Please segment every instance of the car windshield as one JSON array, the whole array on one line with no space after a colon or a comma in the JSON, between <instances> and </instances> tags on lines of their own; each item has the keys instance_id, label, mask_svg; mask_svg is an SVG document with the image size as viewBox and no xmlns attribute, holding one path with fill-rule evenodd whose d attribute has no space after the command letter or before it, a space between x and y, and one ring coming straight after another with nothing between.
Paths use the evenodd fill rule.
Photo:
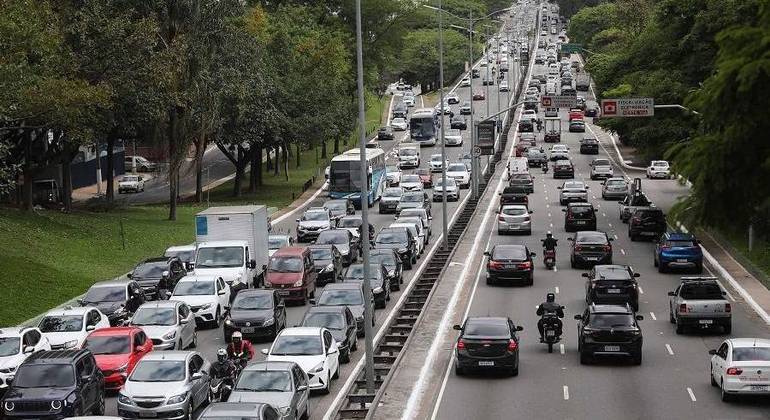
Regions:
<instances>
[{"instance_id":1,"label":"car windshield","mask_svg":"<svg viewBox=\"0 0 770 420\"><path fill-rule=\"evenodd\" d=\"M399 152L399 156L417 156L418 153L416 149L407 148L405 149L400 149Z\"/></svg>"},{"instance_id":2,"label":"car windshield","mask_svg":"<svg viewBox=\"0 0 770 420\"><path fill-rule=\"evenodd\" d=\"M522 261L526 260L526 249L522 246L498 246L493 249L492 255L492 260L513 260Z\"/></svg>"},{"instance_id":3,"label":"car windshield","mask_svg":"<svg viewBox=\"0 0 770 420\"><path fill-rule=\"evenodd\" d=\"M136 382L176 382L185 380L185 361L157 360L142 360L136 366L129 379Z\"/></svg>"},{"instance_id":4,"label":"car windshield","mask_svg":"<svg viewBox=\"0 0 770 420\"><path fill-rule=\"evenodd\" d=\"M345 278L348 279L364 279L364 266L361 264L357 264L355 265L351 265L346 273ZM370 264L369 271L369 278L372 279L379 278L380 271L380 267L374 264Z\"/></svg>"},{"instance_id":5,"label":"car windshield","mask_svg":"<svg viewBox=\"0 0 770 420\"><path fill-rule=\"evenodd\" d=\"M176 325L176 312L174 308L139 308L131 320L131 324L137 326L154 325L167 326Z\"/></svg>"},{"instance_id":6,"label":"car windshield","mask_svg":"<svg viewBox=\"0 0 770 420\"><path fill-rule=\"evenodd\" d=\"M315 211L311 212L305 212L302 217L303 222L304 221L324 221L328 220L328 216L329 215L324 212Z\"/></svg>"},{"instance_id":7,"label":"car windshield","mask_svg":"<svg viewBox=\"0 0 770 420\"><path fill-rule=\"evenodd\" d=\"M47 316L42 319L39 325L40 330L44 333L63 332L74 332L81 331L83 326L83 315L71 315L69 316Z\"/></svg>"},{"instance_id":8,"label":"car windshield","mask_svg":"<svg viewBox=\"0 0 770 420\"><path fill-rule=\"evenodd\" d=\"M563 187L563 189L577 189L581 190L585 188L585 185L581 182L566 182Z\"/></svg>"},{"instance_id":9,"label":"car windshield","mask_svg":"<svg viewBox=\"0 0 770 420\"><path fill-rule=\"evenodd\" d=\"M127 297L126 291L126 287L122 285L118 286L99 286L91 287L83 299L83 303L110 302L116 302L125 301Z\"/></svg>"},{"instance_id":10,"label":"car windshield","mask_svg":"<svg viewBox=\"0 0 770 420\"><path fill-rule=\"evenodd\" d=\"M528 214L528 210L524 207L503 207L502 211L500 212L506 215L516 216L520 216Z\"/></svg>"},{"instance_id":11,"label":"car windshield","mask_svg":"<svg viewBox=\"0 0 770 420\"><path fill-rule=\"evenodd\" d=\"M329 201L324 204L324 207L332 211L345 212L347 211L347 204L344 202Z\"/></svg>"},{"instance_id":12,"label":"car windshield","mask_svg":"<svg viewBox=\"0 0 770 420\"><path fill-rule=\"evenodd\" d=\"M337 227L344 228L356 228L362 225L362 219L358 218L343 218L338 222Z\"/></svg>"},{"instance_id":13,"label":"car windshield","mask_svg":"<svg viewBox=\"0 0 770 420\"><path fill-rule=\"evenodd\" d=\"M363 296L359 290L324 290L318 300L318 306L325 306L348 305L350 306L361 305L363 304Z\"/></svg>"},{"instance_id":14,"label":"car windshield","mask_svg":"<svg viewBox=\"0 0 770 420\"><path fill-rule=\"evenodd\" d=\"M376 264L384 264L387 268L396 267L397 263L393 255L391 254L376 254L372 253L370 256L372 262Z\"/></svg>"},{"instance_id":15,"label":"car windshield","mask_svg":"<svg viewBox=\"0 0 770 420\"><path fill-rule=\"evenodd\" d=\"M405 119L403 118L395 118L392 120L392 124L401 124L405 123Z\"/></svg>"},{"instance_id":16,"label":"car windshield","mask_svg":"<svg viewBox=\"0 0 770 420\"><path fill-rule=\"evenodd\" d=\"M669 166L669 164L667 162L663 161L656 161L655 163L654 161L652 166L664 168Z\"/></svg>"},{"instance_id":17,"label":"car windshield","mask_svg":"<svg viewBox=\"0 0 770 420\"><path fill-rule=\"evenodd\" d=\"M386 167L386 172L389 173L395 173L399 172L399 170L397 166L393 166L389 165L387 166Z\"/></svg>"},{"instance_id":18,"label":"car windshield","mask_svg":"<svg viewBox=\"0 0 770 420\"><path fill-rule=\"evenodd\" d=\"M332 250L329 248L311 248L311 256L314 261L321 260L332 260Z\"/></svg>"},{"instance_id":19,"label":"car windshield","mask_svg":"<svg viewBox=\"0 0 770 420\"><path fill-rule=\"evenodd\" d=\"M163 256L170 257L178 257L181 261L186 262L193 260L195 251L193 250L181 250L177 251L167 251Z\"/></svg>"},{"instance_id":20,"label":"car windshield","mask_svg":"<svg viewBox=\"0 0 770 420\"><path fill-rule=\"evenodd\" d=\"M455 163L457 164L452 164L448 165L447 171L450 172L466 172L466 168L465 164L461 163Z\"/></svg>"},{"instance_id":21,"label":"car windshield","mask_svg":"<svg viewBox=\"0 0 770 420\"><path fill-rule=\"evenodd\" d=\"M151 278L160 278L164 271L168 270L168 264L164 261L162 262L147 262L137 265L132 273L132 277Z\"/></svg>"},{"instance_id":22,"label":"car windshield","mask_svg":"<svg viewBox=\"0 0 770 420\"><path fill-rule=\"evenodd\" d=\"M417 175L406 175L402 176L401 181L403 183L420 183L421 181L419 176Z\"/></svg>"},{"instance_id":23,"label":"car windshield","mask_svg":"<svg viewBox=\"0 0 770 420\"><path fill-rule=\"evenodd\" d=\"M349 234L347 230L329 230L321 233L315 243L321 245L328 244L348 244L349 240Z\"/></svg>"},{"instance_id":24,"label":"car windshield","mask_svg":"<svg viewBox=\"0 0 770 420\"><path fill-rule=\"evenodd\" d=\"M441 187L445 186L450 187L455 187L456 183L454 179L450 178L445 178L447 179L438 179L436 183L437 186Z\"/></svg>"},{"instance_id":25,"label":"car windshield","mask_svg":"<svg viewBox=\"0 0 770 420\"><path fill-rule=\"evenodd\" d=\"M311 327L323 327L332 330L342 330L345 326L344 318L341 313L329 312L314 312L308 314L303 321L302 326Z\"/></svg>"},{"instance_id":26,"label":"car windshield","mask_svg":"<svg viewBox=\"0 0 770 420\"><path fill-rule=\"evenodd\" d=\"M303 268L302 259L298 257L291 257L275 256L270 259L269 267L269 271L274 272L282 272L297 273L302 272Z\"/></svg>"},{"instance_id":27,"label":"car windshield","mask_svg":"<svg viewBox=\"0 0 770 420\"><path fill-rule=\"evenodd\" d=\"M13 383L14 388L62 388L74 386L75 381L74 370L71 364L47 364L22 364L17 371Z\"/></svg>"},{"instance_id":28,"label":"car windshield","mask_svg":"<svg viewBox=\"0 0 770 420\"><path fill-rule=\"evenodd\" d=\"M307 355L319 355L323 353L323 347L320 336L312 335L281 335L276 339L270 352L270 355L276 356Z\"/></svg>"},{"instance_id":29,"label":"car windshield","mask_svg":"<svg viewBox=\"0 0 770 420\"><path fill-rule=\"evenodd\" d=\"M244 249L241 247L235 246L237 247L207 247L199 248L195 268L214 268L241 267L244 263Z\"/></svg>"},{"instance_id":30,"label":"car windshield","mask_svg":"<svg viewBox=\"0 0 770 420\"><path fill-rule=\"evenodd\" d=\"M608 160L604 159L598 159L593 162L593 164L596 166L610 166L610 162Z\"/></svg>"},{"instance_id":31,"label":"car windshield","mask_svg":"<svg viewBox=\"0 0 770 420\"><path fill-rule=\"evenodd\" d=\"M12 356L18 354L20 350L20 337L0 337L0 357Z\"/></svg>"},{"instance_id":32,"label":"car windshield","mask_svg":"<svg viewBox=\"0 0 770 420\"><path fill-rule=\"evenodd\" d=\"M268 239L268 249L274 250L279 249L282 247L288 246L289 241L288 237L282 236L270 236Z\"/></svg>"},{"instance_id":33,"label":"car windshield","mask_svg":"<svg viewBox=\"0 0 770 420\"><path fill-rule=\"evenodd\" d=\"M400 201L405 202L421 202L425 199L422 193L418 193L416 194L403 194Z\"/></svg>"},{"instance_id":34,"label":"car windshield","mask_svg":"<svg viewBox=\"0 0 770 420\"><path fill-rule=\"evenodd\" d=\"M377 236L375 242L379 244L399 244L407 242L407 236L405 231L400 232L392 231L381 231Z\"/></svg>"},{"instance_id":35,"label":"car windshield","mask_svg":"<svg viewBox=\"0 0 770 420\"><path fill-rule=\"evenodd\" d=\"M766 347L733 347L733 361L739 362L744 361L755 361L770 362L770 348Z\"/></svg>"},{"instance_id":36,"label":"car windshield","mask_svg":"<svg viewBox=\"0 0 770 420\"><path fill-rule=\"evenodd\" d=\"M471 320L467 320L463 333L464 336L498 337L510 338L510 332L506 323L500 322L495 322L480 320Z\"/></svg>"},{"instance_id":37,"label":"car windshield","mask_svg":"<svg viewBox=\"0 0 770 420\"><path fill-rule=\"evenodd\" d=\"M251 294L241 293L236 296L236 298L232 305L232 309L239 310L251 310L272 309L273 305L273 301L272 294L263 293L257 294Z\"/></svg>"},{"instance_id":38,"label":"car windshield","mask_svg":"<svg viewBox=\"0 0 770 420\"><path fill-rule=\"evenodd\" d=\"M137 176L124 176L122 179L122 181L127 182L137 182L139 181L139 177Z\"/></svg>"},{"instance_id":39,"label":"car windshield","mask_svg":"<svg viewBox=\"0 0 770 420\"><path fill-rule=\"evenodd\" d=\"M687 284L682 286L680 293L680 298L687 300L698 300L702 299L706 300L719 299L723 299L722 290L717 284Z\"/></svg>"},{"instance_id":40,"label":"car windshield","mask_svg":"<svg viewBox=\"0 0 770 420\"><path fill-rule=\"evenodd\" d=\"M240 375L237 383L235 387L235 391L257 392L287 392L292 390L292 383L290 371L251 370L245 370Z\"/></svg>"},{"instance_id":41,"label":"car windshield","mask_svg":"<svg viewBox=\"0 0 770 420\"><path fill-rule=\"evenodd\" d=\"M215 292L215 281L183 281L178 283L174 289L173 294L175 296L190 296L213 295Z\"/></svg>"},{"instance_id":42,"label":"car windshield","mask_svg":"<svg viewBox=\"0 0 770 420\"><path fill-rule=\"evenodd\" d=\"M591 327L600 328L629 327L634 325L634 317L630 314L592 314L589 319L589 324Z\"/></svg>"},{"instance_id":43,"label":"car windshield","mask_svg":"<svg viewBox=\"0 0 770 420\"><path fill-rule=\"evenodd\" d=\"M125 354L130 353L131 349L129 336L89 336L84 343L84 348L88 348L94 355L121 354Z\"/></svg>"},{"instance_id":44,"label":"car windshield","mask_svg":"<svg viewBox=\"0 0 770 420\"><path fill-rule=\"evenodd\" d=\"M383 192L383 196L386 197L400 197L402 194L402 190L399 188L388 188Z\"/></svg>"},{"instance_id":45,"label":"car windshield","mask_svg":"<svg viewBox=\"0 0 770 420\"><path fill-rule=\"evenodd\" d=\"M607 238L605 234L600 232L581 232L577 235L576 242L581 243L599 243L603 244L607 243Z\"/></svg>"}]
</instances>

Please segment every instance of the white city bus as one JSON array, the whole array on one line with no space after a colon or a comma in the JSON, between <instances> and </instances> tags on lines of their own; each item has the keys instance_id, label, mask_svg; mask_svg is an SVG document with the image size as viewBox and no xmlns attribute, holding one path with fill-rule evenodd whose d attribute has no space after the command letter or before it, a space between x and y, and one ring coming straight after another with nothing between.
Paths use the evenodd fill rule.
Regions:
<instances>
[{"instance_id":1,"label":"white city bus","mask_svg":"<svg viewBox=\"0 0 770 420\"><path fill-rule=\"evenodd\" d=\"M409 121L410 134L412 141L422 146L431 146L435 145L437 141L438 131L441 123L440 118L439 111L432 108L421 108L414 111Z\"/></svg>"},{"instance_id":2,"label":"white city bus","mask_svg":"<svg viewBox=\"0 0 770 420\"><path fill-rule=\"evenodd\" d=\"M336 199L343 198L350 198L357 207L361 206L360 192L361 188L360 163L360 149L353 149L333 158L330 166L329 187L329 196ZM386 185L385 151L380 148L365 148L368 167L368 180L367 184L368 192L367 199L369 208L379 199Z\"/></svg>"}]
</instances>

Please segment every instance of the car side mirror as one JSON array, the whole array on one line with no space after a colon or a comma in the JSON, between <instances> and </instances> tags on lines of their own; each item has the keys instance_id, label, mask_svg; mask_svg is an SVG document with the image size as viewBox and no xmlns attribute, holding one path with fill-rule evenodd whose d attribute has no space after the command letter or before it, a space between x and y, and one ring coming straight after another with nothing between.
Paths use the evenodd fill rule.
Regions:
<instances>
[{"instance_id":1,"label":"car side mirror","mask_svg":"<svg viewBox=\"0 0 770 420\"><path fill-rule=\"evenodd\" d=\"M726 296L726 292L724 291L721 292L722 296Z\"/></svg>"},{"instance_id":2,"label":"car side mirror","mask_svg":"<svg viewBox=\"0 0 770 420\"><path fill-rule=\"evenodd\" d=\"M644 320L644 316L642 315L636 315L636 317L635 317L637 321L641 321Z\"/></svg>"},{"instance_id":3,"label":"car side mirror","mask_svg":"<svg viewBox=\"0 0 770 420\"><path fill-rule=\"evenodd\" d=\"M563 209L565 208L561 209L561 211L566 213L567 209Z\"/></svg>"},{"instance_id":4,"label":"car side mirror","mask_svg":"<svg viewBox=\"0 0 770 420\"><path fill-rule=\"evenodd\" d=\"M502 196L502 192L501 192L497 194L500 196Z\"/></svg>"},{"instance_id":5,"label":"car side mirror","mask_svg":"<svg viewBox=\"0 0 770 420\"><path fill-rule=\"evenodd\" d=\"M249 269L256 269L257 265L256 260L253 260L253 259L249 261Z\"/></svg>"},{"instance_id":6,"label":"car side mirror","mask_svg":"<svg viewBox=\"0 0 770 420\"><path fill-rule=\"evenodd\" d=\"M491 255L489 251L485 251L483 254L483 255L488 256L490 256Z\"/></svg>"},{"instance_id":7,"label":"car side mirror","mask_svg":"<svg viewBox=\"0 0 770 420\"><path fill-rule=\"evenodd\" d=\"M640 277L640 273L634 273L633 277L634 276L636 278Z\"/></svg>"},{"instance_id":8,"label":"car side mirror","mask_svg":"<svg viewBox=\"0 0 770 420\"><path fill-rule=\"evenodd\" d=\"M298 223L300 222L300 219L298 218L294 220Z\"/></svg>"},{"instance_id":9,"label":"car side mirror","mask_svg":"<svg viewBox=\"0 0 770 420\"><path fill-rule=\"evenodd\" d=\"M25 346L23 350L24 355L25 354L29 354L34 353L34 346Z\"/></svg>"},{"instance_id":10,"label":"car side mirror","mask_svg":"<svg viewBox=\"0 0 770 420\"><path fill-rule=\"evenodd\" d=\"M140 345L135 347L135 352L140 353L145 352L146 348L142 345Z\"/></svg>"},{"instance_id":11,"label":"car side mirror","mask_svg":"<svg viewBox=\"0 0 770 420\"><path fill-rule=\"evenodd\" d=\"M573 242L575 240L573 238L569 237L568 236L567 241Z\"/></svg>"},{"instance_id":12,"label":"car side mirror","mask_svg":"<svg viewBox=\"0 0 770 420\"><path fill-rule=\"evenodd\" d=\"M666 294L668 294L668 296L676 296L676 293L674 291L670 291Z\"/></svg>"},{"instance_id":13,"label":"car side mirror","mask_svg":"<svg viewBox=\"0 0 770 420\"><path fill-rule=\"evenodd\" d=\"M523 326L516 326L515 329L517 331L523 331L524 327L523 329Z\"/></svg>"},{"instance_id":14,"label":"car side mirror","mask_svg":"<svg viewBox=\"0 0 770 420\"><path fill-rule=\"evenodd\" d=\"M308 389L308 386L306 385L298 385L296 389L299 393L300 392L304 391Z\"/></svg>"},{"instance_id":15,"label":"car side mirror","mask_svg":"<svg viewBox=\"0 0 770 420\"><path fill-rule=\"evenodd\" d=\"M127 276L127 278L131 279L133 277L132 274L133 273L129 273L125 276Z\"/></svg>"},{"instance_id":16,"label":"car side mirror","mask_svg":"<svg viewBox=\"0 0 770 420\"><path fill-rule=\"evenodd\" d=\"M557 189L562 189L562 187L560 186L558 186Z\"/></svg>"},{"instance_id":17,"label":"car side mirror","mask_svg":"<svg viewBox=\"0 0 770 420\"><path fill-rule=\"evenodd\" d=\"M335 354L339 352L338 348L336 347L331 347L327 353L328 354Z\"/></svg>"},{"instance_id":18,"label":"car side mirror","mask_svg":"<svg viewBox=\"0 0 770 420\"><path fill-rule=\"evenodd\" d=\"M453 329L456 330L461 331L462 329L462 327L460 325L456 324L454 326L453 324Z\"/></svg>"},{"instance_id":19,"label":"car side mirror","mask_svg":"<svg viewBox=\"0 0 770 420\"><path fill-rule=\"evenodd\" d=\"M262 350L261 348L261 353L265 355L268 355L269 352L267 348L263 348Z\"/></svg>"},{"instance_id":20,"label":"car side mirror","mask_svg":"<svg viewBox=\"0 0 770 420\"><path fill-rule=\"evenodd\" d=\"M589 277L589 274L587 273L582 273L581 276L587 278Z\"/></svg>"},{"instance_id":21,"label":"car side mirror","mask_svg":"<svg viewBox=\"0 0 770 420\"><path fill-rule=\"evenodd\" d=\"M530 255L530 257L534 258L538 255L534 252L531 252Z\"/></svg>"},{"instance_id":22,"label":"car side mirror","mask_svg":"<svg viewBox=\"0 0 770 420\"><path fill-rule=\"evenodd\" d=\"M530 209L529 214L533 214L533 211L531 210Z\"/></svg>"},{"instance_id":23,"label":"car side mirror","mask_svg":"<svg viewBox=\"0 0 770 420\"><path fill-rule=\"evenodd\" d=\"M189 323L189 319L185 318L183 319L181 319L180 324L187 324Z\"/></svg>"},{"instance_id":24,"label":"car side mirror","mask_svg":"<svg viewBox=\"0 0 770 420\"><path fill-rule=\"evenodd\" d=\"M87 325L86 327L86 331L94 331L96 328L96 326L94 325Z\"/></svg>"},{"instance_id":25,"label":"car side mirror","mask_svg":"<svg viewBox=\"0 0 770 420\"><path fill-rule=\"evenodd\" d=\"M614 238L608 238L609 243L610 242L613 242L614 240Z\"/></svg>"},{"instance_id":26,"label":"car side mirror","mask_svg":"<svg viewBox=\"0 0 770 420\"><path fill-rule=\"evenodd\" d=\"M223 289L221 290L220 290L216 293L219 295L225 295L225 290Z\"/></svg>"},{"instance_id":27,"label":"car side mirror","mask_svg":"<svg viewBox=\"0 0 770 420\"><path fill-rule=\"evenodd\" d=\"M198 380L202 378L203 376L202 372L196 372L191 376L191 380Z\"/></svg>"},{"instance_id":28,"label":"car side mirror","mask_svg":"<svg viewBox=\"0 0 770 420\"><path fill-rule=\"evenodd\" d=\"M578 314L574 316L574 319L577 320L582 320L582 315Z\"/></svg>"},{"instance_id":29,"label":"car side mirror","mask_svg":"<svg viewBox=\"0 0 770 420\"><path fill-rule=\"evenodd\" d=\"M283 302L280 302L275 306L280 309L285 307L285 302L281 301ZM310 300L313 301L315 300L313 299ZM312 305L313 302L311 302Z\"/></svg>"},{"instance_id":30,"label":"car side mirror","mask_svg":"<svg viewBox=\"0 0 770 420\"><path fill-rule=\"evenodd\" d=\"M717 354L717 350L715 349L710 349L708 352L709 355L715 355Z\"/></svg>"},{"instance_id":31,"label":"car side mirror","mask_svg":"<svg viewBox=\"0 0 770 420\"><path fill-rule=\"evenodd\" d=\"M316 299L312 298L313 299L309 299L309 303L312 305L315 305L316 303Z\"/></svg>"}]
</instances>

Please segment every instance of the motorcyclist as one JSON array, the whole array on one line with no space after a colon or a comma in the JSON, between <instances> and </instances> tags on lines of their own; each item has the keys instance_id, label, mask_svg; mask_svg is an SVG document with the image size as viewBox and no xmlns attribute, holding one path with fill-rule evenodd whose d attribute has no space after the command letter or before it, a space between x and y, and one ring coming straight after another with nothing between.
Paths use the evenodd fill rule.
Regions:
<instances>
[{"instance_id":1,"label":"motorcyclist","mask_svg":"<svg viewBox=\"0 0 770 420\"><path fill-rule=\"evenodd\" d=\"M542 318L538 322L538 328L541 340L543 339L544 329L544 315L549 314L555 314L559 318L563 318L564 316L563 307L555 302L555 293L547 293L546 297L546 301L540 304L537 309L536 314ZM562 324L560 319L558 321L557 335L561 335L562 331Z\"/></svg>"},{"instance_id":2,"label":"motorcyclist","mask_svg":"<svg viewBox=\"0 0 770 420\"><path fill-rule=\"evenodd\" d=\"M230 389L232 389L234 385L237 372L237 368L228 356L227 350L221 347L217 352L217 361L212 366L210 371L212 379L222 379L224 384L230 385ZM221 395L221 400L226 401L228 395Z\"/></svg>"},{"instance_id":3,"label":"motorcyclist","mask_svg":"<svg viewBox=\"0 0 770 420\"><path fill-rule=\"evenodd\" d=\"M555 251L557 244L558 240L554 238L552 234L549 230L546 235L546 238L541 240L544 251Z\"/></svg>"},{"instance_id":4,"label":"motorcyclist","mask_svg":"<svg viewBox=\"0 0 770 420\"><path fill-rule=\"evenodd\" d=\"M244 340L240 331L235 331L232 335L230 344L228 345L227 350L228 357L235 362L244 365L247 361L252 359L254 355L252 344L248 340Z\"/></svg>"},{"instance_id":5,"label":"motorcyclist","mask_svg":"<svg viewBox=\"0 0 770 420\"><path fill-rule=\"evenodd\" d=\"M538 132L541 132L543 127L543 123L542 119L538 119L536 122Z\"/></svg>"}]
</instances>

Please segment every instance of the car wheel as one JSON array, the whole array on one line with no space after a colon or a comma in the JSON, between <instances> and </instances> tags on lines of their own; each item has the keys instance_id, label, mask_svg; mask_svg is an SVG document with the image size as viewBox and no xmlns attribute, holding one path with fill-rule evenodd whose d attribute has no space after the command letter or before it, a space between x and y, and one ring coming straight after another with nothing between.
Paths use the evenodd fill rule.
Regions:
<instances>
[{"instance_id":1,"label":"car wheel","mask_svg":"<svg viewBox=\"0 0 770 420\"><path fill-rule=\"evenodd\" d=\"M681 322L677 320L675 323L676 323L676 329L675 331L677 335L679 335L683 334L684 330L684 326Z\"/></svg>"},{"instance_id":2,"label":"car wheel","mask_svg":"<svg viewBox=\"0 0 770 420\"><path fill-rule=\"evenodd\" d=\"M183 343L182 339L180 338L176 346L176 349L174 350L184 350Z\"/></svg>"},{"instance_id":3,"label":"car wheel","mask_svg":"<svg viewBox=\"0 0 770 420\"><path fill-rule=\"evenodd\" d=\"M311 298L315 298L316 287L316 283L314 283L313 289L310 293L309 297Z\"/></svg>"},{"instance_id":4,"label":"car wheel","mask_svg":"<svg viewBox=\"0 0 770 420\"><path fill-rule=\"evenodd\" d=\"M654 262L653 260L654 266L654 267L658 267L659 265L657 257L654 257Z\"/></svg>"},{"instance_id":5,"label":"car wheel","mask_svg":"<svg viewBox=\"0 0 770 420\"><path fill-rule=\"evenodd\" d=\"M217 329L215 328L219 328L221 321L220 309L221 308L217 307L214 317L214 318L211 324L212 328Z\"/></svg>"},{"instance_id":6,"label":"car wheel","mask_svg":"<svg viewBox=\"0 0 770 420\"><path fill-rule=\"evenodd\" d=\"M661 273L665 273L666 271L666 264L662 262L660 262L657 264L658 268L658 272Z\"/></svg>"},{"instance_id":7,"label":"car wheel","mask_svg":"<svg viewBox=\"0 0 770 420\"><path fill-rule=\"evenodd\" d=\"M577 268L577 265L575 261L571 257L570 262L571 268Z\"/></svg>"},{"instance_id":8,"label":"car wheel","mask_svg":"<svg viewBox=\"0 0 770 420\"><path fill-rule=\"evenodd\" d=\"M351 347L351 351L355 352L356 351L358 350L357 345L357 340L353 340Z\"/></svg>"},{"instance_id":9,"label":"car wheel","mask_svg":"<svg viewBox=\"0 0 770 420\"><path fill-rule=\"evenodd\" d=\"M194 332L193 335L192 341L189 347L192 348L197 348L197 332Z\"/></svg>"},{"instance_id":10,"label":"car wheel","mask_svg":"<svg viewBox=\"0 0 770 420\"><path fill-rule=\"evenodd\" d=\"M582 350L579 354L579 361L581 365L589 364L590 363L590 359L589 355L585 352L582 352Z\"/></svg>"},{"instance_id":11,"label":"car wheel","mask_svg":"<svg viewBox=\"0 0 770 420\"><path fill-rule=\"evenodd\" d=\"M343 355L341 352L340 357L340 362L346 364L350 362L350 349L348 349Z\"/></svg>"},{"instance_id":12,"label":"car wheel","mask_svg":"<svg viewBox=\"0 0 770 420\"><path fill-rule=\"evenodd\" d=\"M99 395L99 399L95 405L95 407L93 411L93 415L97 416L101 416L104 415L105 411L105 398L104 393L100 393Z\"/></svg>"},{"instance_id":13,"label":"car wheel","mask_svg":"<svg viewBox=\"0 0 770 420\"><path fill-rule=\"evenodd\" d=\"M340 368L338 363L337 369L332 377L332 379L339 379Z\"/></svg>"},{"instance_id":14,"label":"car wheel","mask_svg":"<svg viewBox=\"0 0 770 420\"><path fill-rule=\"evenodd\" d=\"M642 353L641 349L637 352L639 353L634 354L633 359L632 361L634 365L641 365L642 363Z\"/></svg>"},{"instance_id":15,"label":"car wheel","mask_svg":"<svg viewBox=\"0 0 770 420\"><path fill-rule=\"evenodd\" d=\"M713 374L713 363L710 367L710 374L709 372L711 386L715 387L719 385L718 384L715 380Z\"/></svg>"},{"instance_id":16,"label":"car wheel","mask_svg":"<svg viewBox=\"0 0 770 420\"><path fill-rule=\"evenodd\" d=\"M331 382L330 374L327 373L327 380L325 383L325 387L321 389L320 393L325 394L325 395L330 393L330 380Z\"/></svg>"},{"instance_id":17,"label":"car wheel","mask_svg":"<svg viewBox=\"0 0 770 420\"><path fill-rule=\"evenodd\" d=\"M465 374L465 369L460 366L456 364L455 365L455 374L458 376L464 376Z\"/></svg>"},{"instance_id":18,"label":"car wheel","mask_svg":"<svg viewBox=\"0 0 770 420\"><path fill-rule=\"evenodd\" d=\"M411 265L413 265L417 263L417 259L416 255L414 255L412 256Z\"/></svg>"},{"instance_id":19,"label":"car wheel","mask_svg":"<svg viewBox=\"0 0 770 420\"><path fill-rule=\"evenodd\" d=\"M723 381L722 381L720 385L721 395L721 400L724 402L730 402L733 400L733 396L728 393L725 391Z\"/></svg>"},{"instance_id":20,"label":"car wheel","mask_svg":"<svg viewBox=\"0 0 770 420\"><path fill-rule=\"evenodd\" d=\"M703 267L702 262L701 264L697 264L695 269L695 273L698 274L702 274L703 272Z\"/></svg>"},{"instance_id":21,"label":"car wheel","mask_svg":"<svg viewBox=\"0 0 770 420\"><path fill-rule=\"evenodd\" d=\"M675 324L676 322L676 320L671 311L670 309L670 322L671 324Z\"/></svg>"},{"instance_id":22,"label":"car wheel","mask_svg":"<svg viewBox=\"0 0 770 420\"><path fill-rule=\"evenodd\" d=\"M728 322L727 324L723 326L724 335L725 334L731 334L732 326L731 327L731 322Z\"/></svg>"}]
</instances>

